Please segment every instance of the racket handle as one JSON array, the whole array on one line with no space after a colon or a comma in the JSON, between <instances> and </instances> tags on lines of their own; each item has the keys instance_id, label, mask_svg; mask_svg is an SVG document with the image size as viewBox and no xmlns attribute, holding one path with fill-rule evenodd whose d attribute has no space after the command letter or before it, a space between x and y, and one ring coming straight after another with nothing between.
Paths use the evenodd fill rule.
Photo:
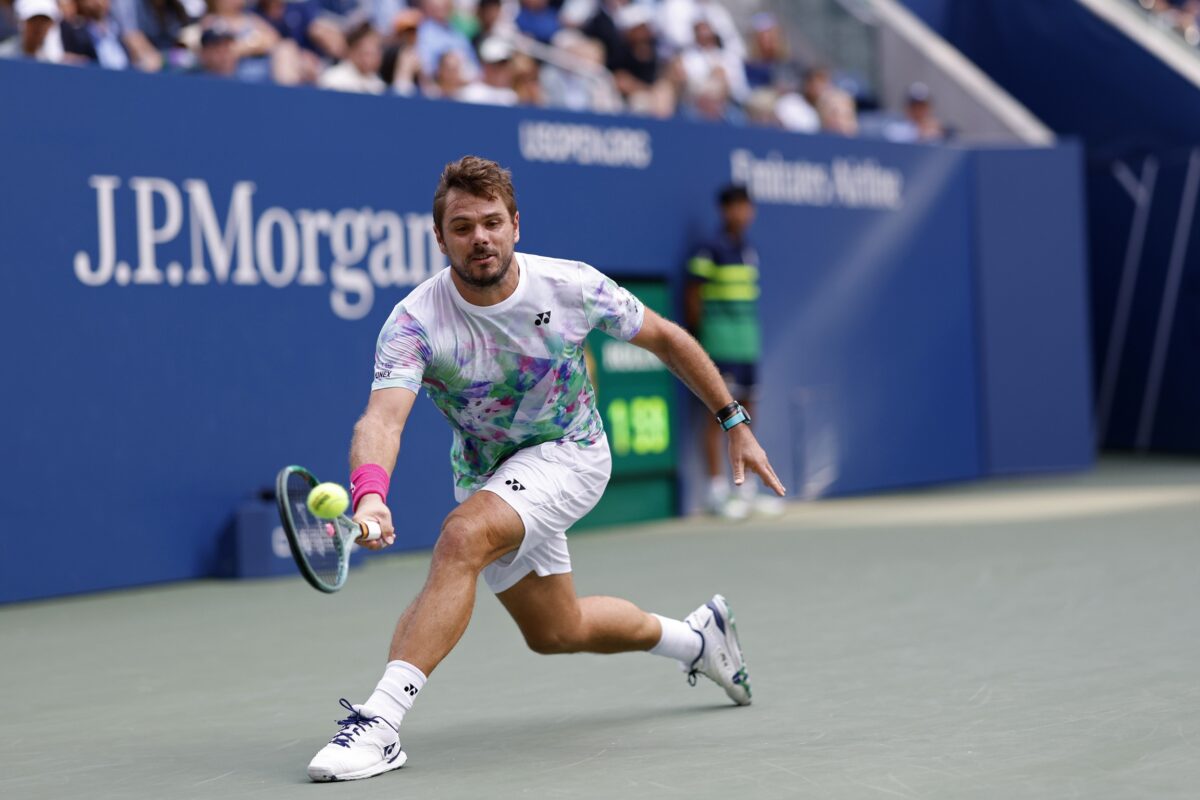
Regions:
<instances>
[{"instance_id":1,"label":"racket handle","mask_svg":"<svg viewBox=\"0 0 1200 800\"><path fill-rule=\"evenodd\" d=\"M367 520L362 522L358 523L361 532L360 541L374 541L379 540L382 536L381 526L374 520Z\"/></svg>"}]
</instances>

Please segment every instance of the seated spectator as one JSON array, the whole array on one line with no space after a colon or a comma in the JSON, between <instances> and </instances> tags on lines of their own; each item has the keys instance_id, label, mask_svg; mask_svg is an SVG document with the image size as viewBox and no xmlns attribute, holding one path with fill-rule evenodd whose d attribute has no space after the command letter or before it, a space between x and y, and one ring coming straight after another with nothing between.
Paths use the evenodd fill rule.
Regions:
<instances>
[{"instance_id":1,"label":"seated spectator","mask_svg":"<svg viewBox=\"0 0 1200 800\"><path fill-rule=\"evenodd\" d=\"M519 105L538 107L545 107L547 104L540 80L540 73L541 67L538 61L524 53L516 53L512 61L512 86L517 95Z\"/></svg>"},{"instance_id":2,"label":"seated spectator","mask_svg":"<svg viewBox=\"0 0 1200 800\"><path fill-rule=\"evenodd\" d=\"M146 71L156 71L162 67L161 56L139 30L123 30L113 17L109 0L77 0L77 14L61 26L63 48L65 52L76 56L85 63L94 63L106 69L124 69L135 66Z\"/></svg>"},{"instance_id":3,"label":"seated spectator","mask_svg":"<svg viewBox=\"0 0 1200 800\"><path fill-rule=\"evenodd\" d=\"M335 61L344 57L347 45L343 32L335 21L323 12L318 0L259 0L255 11L273 27L282 39L295 41L303 50Z\"/></svg>"},{"instance_id":4,"label":"seated spectator","mask_svg":"<svg viewBox=\"0 0 1200 800\"><path fill-rule=\"evenodd\" d=\"M465 35L453 27L450 22L451 0L423 0L422 5L424 17L417 29L417 51L421 61L422 72L432 75L437 72L442 55L449 50L454 50L462 54L464 74L469 79L474 79L480 69L470 42Z\"/></svg>"},{"instance_id":5,"label":"seated spectator","mask_svg":"<svg viewBox=\"0 0 1200 800\"><path fill-rule=\"evenodd\" d=\"M818 64L805 72L802 83L801 94L804 100L813 108L818 108L822 95L833 87L832 75L828 68Z\"/></svg>"},{"instance_id":6,"label":"seated spectator","mask_svg":"<svg viewBox=\"0 0 1200 800\"><path fill-rule=\"evenodd\" d=\"M416 48L416 30L422 17L421 12L415 9L408 9L397 14L392 21L392 36L385 43L380 71L381 77L396 93L407 96L416 93L421 74L420 61Z\"/></svg>"},{"instance_id":7,"label":"seated spectator","mask_svg":"<svg viewBox=\"0 0 1200 800\"><path fill-rule=\"evenodd\" d=\"M752 56L746 61L745 68L748 85L752 88L769 87L781 92L799 90L804 72L802 66L788 56L786 44L781 27L775 17L767 13L758 13L751 18L752 42Z\"/></svg>"},{"instance_id":8,"label":"seated spectator","mask_svg":"<svg viewBox=\"0 0 1200 800\"><path fill-rule=\"evenodd\" d=\"M540 78L547 106L600 113L615 113L621 110L623 105L610 76L604 66L604 52L602 44L574 29L565 28L557 33L552 41L552 45L571 58L576 65L574 69L567 69L548 63L541 69Z\"/></svg>"},{"instance_id":9,"label":"seated spectator","mask_svg":"<svg viewBox=\"0 0 1200 800\"><path fill-rule=\"evenodd\" d=\"M557 8L551 7L548 0L519 0L520 8L515 20L516 28L522 33L543 43L549 44L553 36L560 28Z\"/></svg>"},{"instance_id":10,"label":"seated spectator","mask_svg":"<svg viewBox=\"0 0 1200 800\"><path fill-rule=\"evenodd\" d=\"M237 76L240 80L250 82L265 82L271 79L271 52L281 39L278 33L264 18L246 11L246 0L208 0L209 12L201 21L199 27L202 32L212 27L218 26L235 37L234 44L238 59Z\"/></svg>"},{"instance_id":11,"label":"seated spectator","mask_svg":"<svg viewBox=\"0 0 1200 800\"><path fill-rule=\"evenodd\" d=\"M325 70L318 81L319 87L340 91L373 94L384 94L388 87L379 75L382 59L381 37L368 21L363 21L346 33L346 56L340 63Z\"/></svg>"},{"instance_id":12,"label":"seated spectator","mask_svg":"<svg viewBox=\"0 0 1200 800\"><path fill-rule=\"evenodd\" d=\"M239 57L235 34L221 23L210 26L200 34L198 59L191 73L227 78L233 78L237 75Z\"/></svg>"},{"instance_id":13,"label":"seated spectator","mask_svg":"<svg viewBox=\"0 0 1200 800\"><path fill-rule=\"evenodd\" d=\"M457 99L462 89L470 83L469 79L465 76L465 62L462 52L456 49L450 49L443 52L438 62L437 68L432 75L432 79L424 82L422 88L424 95L431 98Z\"/></svg>"},{"instance_id":14,"label":"seated spectator","mask_svg":"<svg viewBox=\"0 0 1200 800\"><path fill-rule=\"evenodd\" d=\"M795 132L814 133L820 130L820 118L815 108L808 103L804 96L795 92L784 92L779 94L775 102L775 115L784 129Z\"/></svg>"},{"instance_id":15,"label":"seated spectator","mask_svg":"<svg viewBox=\"0 0 1200 800\"><path fill-rule=\"evenodd\" d=\"M170 56L172 62L177 66L187 61L186 46L183 41L184 31L204 15L206 8L203 0L117 0L113 6L113 15L123 30L138 30L157 51Z\"/></svg>"},{"instance_id":16,"label":"seated spectator","mask_svg":"<svg viewBox=\"0 0 1200 800\"><path fill-rule=\"evenodd\" d=\"M0 0L0 45L7 44L10 40L18 37L20 27L18 17L14 7L14 0Z\"/></svg>"},{"instance_id":17,"label":"seated spectator","mask_svg":"<svg viewBox=\"0 0 1200 800\"><path fill-rule=\"evenodd\" d=\"M14 7L18 34L0 43L0 58L27 59L59 64L63 59L63 47L59 28L61 13L56 0L17 0Z\"/></svg>"},{"instance_id":18,"label":"seated spectator","mask_svg":"<svg viewBox=\"0 0 1200 800\"><path fill-rule=\"evenodd\" d=\"M478 0L476 8L476 30L471 39L472 46L477 54L483 41L490 37L501 33L502 23L502 0Z\"/></svg>"},{"instance_id":19,"label":"seated spectator","mask_svg":"<svg viewBox=\"0 0 1200 800\"><path fill-rule=\"evenodd\" d=\"M947 132L933 110L932 93L926 84L917 82L910 85L907 94L906 115L915 130L917 140L927 142L943 141L947 138Z\"/></svg>"},{"instance_id":20,"label":"seated spectator","mask_svg":"<svg viewBox=\"0 0 1200 800\"><path fill-rule=\"evenodd\" d=\"M472 82L463 87L456 95L456 99L469 103L512 106L517 104L519 98L513 87L513 77L512 66L513 52L512 47L507 41L494 37L484 41L481 45L479 56L482 66L481 80Z\"/></svg>"},{"instance_id":21,"label":"seated spectator","mask_svg":"<svg viewBox=\"0 0 1200 800\"><path fill-rule=\"evenodd\" d=\"M657 28L668 52L679 52L694 44L694 23L700 16L706 19L727 50L740 59L746 59L746 49L738 28L728 9L718 0L662 0L658 7Z\"/></svg>"},{"instance_id":22,"label":"seated spectator","mask_svg":"<svg viewBox=\"0 0 1200 800\"><path fill-rule=\"evenodd\" d=\"M748 97L750 92L746 77L745 65L742 59L725 49L706 18L701 16L694 23L694 41L681 54L683 66L688 75L690 91L696 92L707 82L714 71L719 71L733 101L740 104Z\"/></svg>"},{"instance_id":23,"label":"seated spectator","mask_svg":"<svg viewBox=\"0 0 1200 800\"><path fill-rule=\"evenodd\" d=\"M649 7L640 4L624 6L617 14L617 24L622 33L622 44L615 59L609 59L618 90L627 99L650 90L658 79L661 66L657 50L657 42L651 26L653 11Z\"/></svg>"},{"instance_id":24,"label":"seated spectator","mask_svg":"<svg viewBox=\"0 0 1200 800\"><path fill-rule=\"evenodd\" d=\"M821 94L817 109L820 119L822 132L853 137L858 134L858 123L855 102L851 95L837 88L829 88Z\"/></svg>"},{"instance_id":25,"label":"seated spectator","mask_svg":"<svg viewBox=\"0 0 1200 800\"><path fill-rule=\"evenodd\" d=\"M726 123L736 125L745 124L745 117L733 102L723 74L720 70L714 70L701 85L689 91L688 101L684 106L683 115L695 121Z\"/></svg>"},{"instance_id":26,"label":"seated spectator","mask_svg":"<svg viewBox=\"0 0 1200 800\"><path fill-rule=\"evenodd\" d=\"M625 39L615 20L620 10L625 4L625 0L598 0L595 10L580 29L583 34L600 42L605 49L607 70L615 71L617 63L624 57Z\"/></svg>"}]
</instances>

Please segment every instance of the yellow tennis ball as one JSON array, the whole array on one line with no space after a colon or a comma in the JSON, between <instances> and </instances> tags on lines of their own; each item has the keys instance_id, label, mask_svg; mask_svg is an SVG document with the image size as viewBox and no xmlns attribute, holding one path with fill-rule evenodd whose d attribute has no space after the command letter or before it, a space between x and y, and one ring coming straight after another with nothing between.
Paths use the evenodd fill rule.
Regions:
<instances>
[{"instance_id":1,"label":"yellow tennis ball","mask_svg":"<svg viewBox=\"0 0 1200 800\"><path fill-rule=\"evenodd\" d=\"M315 516L321 519L334 519L346 511L349 505L349 498L347 492L341 485L331 482L326 482L313 487L307 498L307 507Z\"/></svg>"}]
</instances>

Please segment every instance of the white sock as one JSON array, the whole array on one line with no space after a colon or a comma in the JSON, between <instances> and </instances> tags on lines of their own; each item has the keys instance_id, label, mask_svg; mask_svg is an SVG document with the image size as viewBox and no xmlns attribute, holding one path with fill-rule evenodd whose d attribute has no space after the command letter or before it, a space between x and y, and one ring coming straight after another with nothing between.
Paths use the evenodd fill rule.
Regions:
<instances>
[{"instance_id":1,"label":"white sock","mask_svg":"<svg viewBox=\"0 0 1200 800\"><path fill-rule=\"evenodd\" d=\"M709 499L711 503L716 504L722 503L730 496L730 484L726 477L720 476L710 478L709 489Z\"/></svg>"},{"instance_id":2,"label":"white sock","mask_svg":"<svg viewBox=\"0 0 1200 800\"><path fill-rule=\"evenodd\" d=\"M748 502L753 502L758 493L758 488L757 477L751 473L747 473L741 486L735 487L739 498Z\"/></svg>"},{"instance_id":3,"label":"white sock","mask_svg":"<svg viewBox=\"0 0 1200 800\"><path fill-rule=\"evenodd\" d=\"M363 705L370 713L381 717L398 730L406 713L411 709L417 694L425 684L427 678L418 668L404 661L396 660L388 663L384 675L371 695Z\"/></svg>"},{"instance_id":4,"label":"white sock","mask_svg":"<svg viewBox=\"0 0 1200 800\"><path fill-rule=\"evenodd\" d=\"M689 666L700 654L703 641L699 633L695 631L685 622L653 614L661 622L662 634L660 641L648 651L652 654L672 658Z\"/></svg>"}]
</instances>

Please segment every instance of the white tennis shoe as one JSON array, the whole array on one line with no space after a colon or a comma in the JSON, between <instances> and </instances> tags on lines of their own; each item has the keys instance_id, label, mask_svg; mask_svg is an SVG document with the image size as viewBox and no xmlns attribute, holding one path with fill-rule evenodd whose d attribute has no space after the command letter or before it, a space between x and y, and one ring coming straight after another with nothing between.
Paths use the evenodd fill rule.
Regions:
<instances>
[{"instance_id":1,"label":"white tennis shoe","mask_svg":"<svg viewBox=\"0 0 1200 800\"><path fill-rule=\"evenodd\" d=\"M751 687L745 661L741 650L733 614L724 597L718 593L708 602L687 616L685 622L702 637L702 646L700 654L687 669L689 684L695 686L697 673L705 675L723 688L730 699L739 705L749 705L751 701Z\"/></svg>"},{"instance_id":2,"label":"white tennis shoe","mask_svg":"<svg viewBox=\"0 0 1200 800\"><path fill-rule=\"evenodd\" d=\"M386 720L371 713L361 705L353 705L343 698L340 704L350 712L350 716L337 722L341 729L324 748L317 753L308 766L307 773L312 780L321 782L354 780L371 777L404 766L408 755L402 750L398 734Z\"/></svg>"}]
</instances>

